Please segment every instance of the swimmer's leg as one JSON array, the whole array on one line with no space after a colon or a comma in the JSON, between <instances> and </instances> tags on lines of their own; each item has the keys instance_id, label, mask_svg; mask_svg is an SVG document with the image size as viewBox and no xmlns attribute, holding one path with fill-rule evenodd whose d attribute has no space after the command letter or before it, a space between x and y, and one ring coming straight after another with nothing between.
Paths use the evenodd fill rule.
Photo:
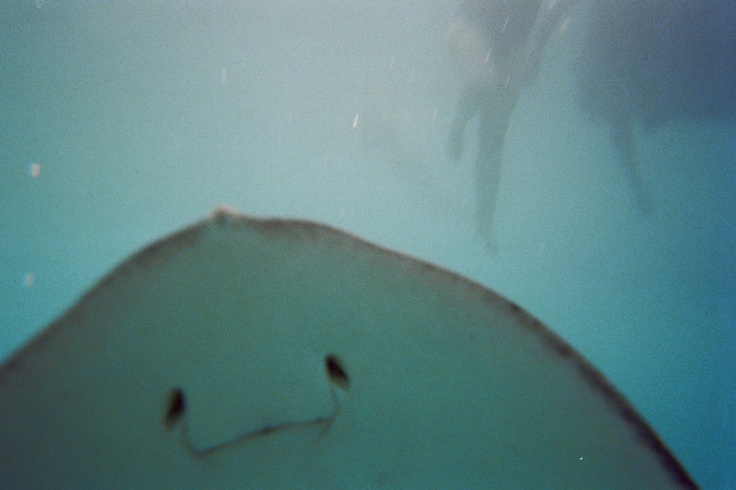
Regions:
<instances>
[{"instance_id":1,"label":"swimmer's leg","mask_svg":"<svg viewBox=\"0 0 736 490\"><path fill-rule=\"evenodd\" d=\"M487 105L481 113L479 129L479 146L475 169L475 183L476 217L478 225L478 229L482 239L486 240L491 248L495 248L494 219L501 176L502 160L505 137L519 93L510 91L501 92L492 105Z\"/></svg>"},{"instance_id":2,"label":"swimmer's leg","mask_svg":"<svg viewBox=\"0 0 736 490\"><path fill-rule=\"evenodd\" d=\"M470 120L481 111L482 107L488 103L484 100L489 96L478 91L467 91L460 96L457 103L449 135L447 149L448 154L454 161L459 160L463 153L464 149L464 136L465 130Z\"/></svg>"},{"instance_id":3,"label":"swimmer's leg","mask_svg":"<svg viewBox=\"0 0 736 490\"><path fill-rule=\"evenodd\" d=\"M612 132L612 136L614 147L630 185L638 207L642 212L647 213L652 212L652 206L650 198L645 186L641 181L638 170L637 159L635 153L635 144L634 140L633 129L628 121L618 121L613 125Z\"/></svg>"}]
</instances>

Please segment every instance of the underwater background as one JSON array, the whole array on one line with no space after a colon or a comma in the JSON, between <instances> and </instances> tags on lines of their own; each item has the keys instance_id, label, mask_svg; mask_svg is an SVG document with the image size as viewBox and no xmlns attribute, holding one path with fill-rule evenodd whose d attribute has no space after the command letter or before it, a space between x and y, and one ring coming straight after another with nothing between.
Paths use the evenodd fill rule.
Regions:
<instances>
[{"instance_id":1,"label":"underwater background","mask_svg":"<svg viewBox=\"0 0 736 490\"><path fill-rule=\"evenodd\" d=\"M394 0L331 0L94 2L78 0L14 0L0 3L0 286L0 359L4 359L68 308L105 273L142 246L202 217L223 203L253 215L296 217L324 222L467 275L523 306L587 357L633 402L703 488L736 489L736 123L719 121L673 121L655 131L636 134L642 180L652 197L652 212L639 210L613 149L607 128L580 111L576 105L574 68L584 35L586 14L578 8L547 48L538 81L522 93L507 135L496 220L498 249L491 251L476 233L473 210L473 154L453 163L446 155L445 144L458 92L458 81L444 39L458 2ZM468 149L477 135L469 130Z\"/></svg>"}]
</instances>

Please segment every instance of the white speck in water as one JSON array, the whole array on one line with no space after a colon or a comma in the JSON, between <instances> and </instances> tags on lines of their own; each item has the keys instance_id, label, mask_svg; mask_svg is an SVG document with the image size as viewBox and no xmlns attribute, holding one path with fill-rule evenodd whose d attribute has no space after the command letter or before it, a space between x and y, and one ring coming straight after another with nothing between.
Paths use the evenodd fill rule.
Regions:
<instances>
[{"instance_id":1,"label":"white speck in water","mask_svg":"<svg viewBox=\"0 0 736 490\"><path fill-rule=\"evenodd\" d=\"M358 127L359 114L356 113L353 121L352 126L354 129Z\"/></svg>"},{"instance_id":2,"label":"white speck in water","mask_svg":"<svg viewBox=\"0 0 736 490\"><path fill-rule=\"evenodd\" d=\"M29 288L33 286L35 281L35 274L31 272L25 275L23 279L23 287Z\"/></svg>"},{"instance_id":3,"label":"white speck in water","mask_svg":"<svg viewBox=\"0 0 736 490\"><path fill-rule=\"evenodd\" d=\"M484 64L489 64L492 53L492 48L490 48L487 52L485 57L484 60Z\"/></svg>"},{"instance_id":4,"label":"white speck in water","mask_svg":"<svg viewBox=\"0 0 736 490\"><path fill-rule=\"evenodd\" d=\"M40 176L41 170L41 165L38 163L31 163L29 166L29 174L30 176L35 178Z\"/></svg>"},{"instance_id":5,"label":"white speck in water","mask_svg":"<svg viewBox=\"0 0 736 490\"><path fill-rule=\"evenodd\" d=\"M558 32L561 33L566 33L568 29L570 22L570 18L568 15L563 21L559 27Z\"/></svg>"}]
</instances>

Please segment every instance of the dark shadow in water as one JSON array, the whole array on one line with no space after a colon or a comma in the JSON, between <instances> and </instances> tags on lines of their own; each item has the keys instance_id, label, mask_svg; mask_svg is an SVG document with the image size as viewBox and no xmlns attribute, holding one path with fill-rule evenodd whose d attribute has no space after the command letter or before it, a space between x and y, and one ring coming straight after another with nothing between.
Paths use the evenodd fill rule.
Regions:
<instances>
[{"instance_id":1,"label":"dark shadow in water","mask_svg":"<svg viewBox=\"0 0 736 490\"><path fill-rule=\"evenodd\" d=\"M642 128L650 132L675 119L702 121L736 122L736 3L732 0L615 0L594 0L590 7L590 22L576 67L577 97L582 109L611 128L612 140L641 209L648 210L651 205L646 190L640 181L635 144L636 128Z\"/></svg>"}]
</instances>

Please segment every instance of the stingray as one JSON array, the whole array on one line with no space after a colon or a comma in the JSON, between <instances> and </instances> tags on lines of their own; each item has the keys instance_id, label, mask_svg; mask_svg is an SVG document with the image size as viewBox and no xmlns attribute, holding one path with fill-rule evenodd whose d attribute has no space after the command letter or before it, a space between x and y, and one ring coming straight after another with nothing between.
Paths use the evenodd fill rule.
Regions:
<instances>
[{"instance_id":1,"label":"stingray","mask_svg":"<svg viewBox=\"0 0 736 490\"><path fill-rule=\"evenodd\" d=\"M665 2L658 0L591 0L588 30L576 67L576 85L578 102L583 110L610 127L614 148L626 172L640 206L645 210L650 207L649 198L639 176L635 142L638 128L650 133L674 120L722 124L736 123L736 28L736 4L731 0L669 0Z\"/></svg>"},{"instance_id":2,"label":"stingray","mask_svg":"<svg viewBox=\"0 0 736 490\"><path fill-rule=\"evenodd\" d=\"M696 488L690 476L631 405L603 376L566 343L520 308L480 285L441 268L380 247L324 225L301 221L257 219L223 209L207 219L145 248L116 268L64 315L9 359L0 370L0 487L5 488L599 488Z\"/></svg>"}]
</instances>

